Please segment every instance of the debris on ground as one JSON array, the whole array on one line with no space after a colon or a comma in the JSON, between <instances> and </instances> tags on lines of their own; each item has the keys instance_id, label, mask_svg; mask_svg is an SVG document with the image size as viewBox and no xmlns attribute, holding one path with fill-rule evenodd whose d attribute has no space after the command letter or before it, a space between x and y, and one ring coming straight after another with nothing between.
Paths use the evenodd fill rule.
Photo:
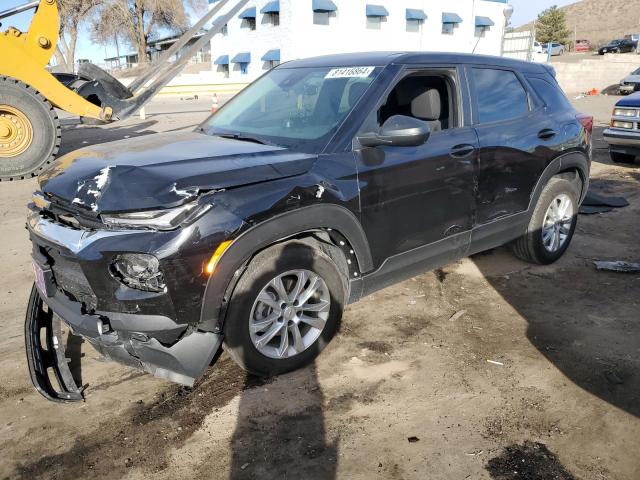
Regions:
<instances>
[{"instance_id":1,"label":"debris on ground","mask_svg":"<svg viewBox=\"0 0 640 480\"><path fill-rule=\"evenodd\" d=\"M623 197L615 196L604 196L589 190L579 210L579 214L593 214L610 212L615 208L621 208L629 205L628 201Z\"/></svg>"},{"instance_id":2,"label":"debris on ground","mask_svg":"<svg viewBox=\"0 0 640 480\"><path fill-rule=\"evenodd\" d=\"M416 436L411 436L407 438L407 439L409 443L415 443L419 441L419 438Z\"/></svg>"},{"instance_id":3,"label":"debris on ground","mask_svg":"<svg viewBox=\"0 0 640 480\"><path fill-rule=\"evenodd\" d=\"M457 320L461 317L466 313L466 310L460 310L452 315L449 319L449 321L453 322Z\"/></svg>"},{"instance_id":4,"label":"debris on ground","mask_svg":"<svg viewBox=\"0 0 640 480\"><path fill-rule=\"evenodd\" d=\"M635 262L617 261L593 261L594 264L597 270L601 270L617 272L622 273L640 273L640 263Z\"/></svg>"},{"instance_id":5,"label":"debris on ground","mask_svg":"<svg viewBox=\"0 0 640 480\"><path fill-rule=\"evenodd\" d=\"M504 363L498 361L487 359L487 363L488 363L500 366L504 366Z\"/></svg>"}]
</instances>

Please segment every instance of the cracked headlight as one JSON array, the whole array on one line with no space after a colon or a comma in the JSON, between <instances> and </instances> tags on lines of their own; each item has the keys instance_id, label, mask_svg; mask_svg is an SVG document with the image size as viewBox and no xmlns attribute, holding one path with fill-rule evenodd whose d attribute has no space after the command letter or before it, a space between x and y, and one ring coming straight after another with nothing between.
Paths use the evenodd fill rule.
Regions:
<instances>
[{"instance_id":1,"label":"cracked headlight","mask_svg":"<svg viewBox=\"0 0 640 480\"><path fill-rule=\"evenodd\" d=\"M193 202L175 208L159 210L153 210L115 214L103 214L101 217L104 224L113 227L120 227L163 230L172 230L184 223L193 221L210 209L212 205L207 203L203 204Z\"/></svg>"},{"instance_id":2,"label":"cracked headlight","mask_svg":"<svg viewBox=\"0 0 640 480\"><path fill-rule=\"evenodd\" d=\"M163 292L165 289L164 277L162 273L158 259L154 255L126 253L118 255L114 260L111 266L111 274L122 283L128 287L144 291L155 292Z\"/></svg>"}]
</instances>

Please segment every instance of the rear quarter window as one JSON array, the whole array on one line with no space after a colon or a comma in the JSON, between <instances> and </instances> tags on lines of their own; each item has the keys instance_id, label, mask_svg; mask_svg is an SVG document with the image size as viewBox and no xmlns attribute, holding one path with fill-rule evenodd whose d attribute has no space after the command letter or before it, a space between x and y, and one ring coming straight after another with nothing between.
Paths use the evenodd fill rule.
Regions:
<instances>
[{"instance_id":1,"label":"rear quarter window","mask_svg":"<svg viewBox=\"0 0 640 480\"><path fill-rule=\"evenodd\" d=\"M559 86L541 78L531 77L527 77L527 80L538 96L543 101L547 108L553 111L570 110L573 108L564 93Z\"/></svg>"},{"instance_id":2,"label":"rear quarter window","mask_svg":"<svg viewBox=\"0 0 640 480\"><path fill-rule=\"evenodd\" d=\"M473 68L472 73L477 104L477 115L479 123L490 123L514 119L526 115L529 111L528 94L519 79L513 71L485 68Z\"/></svg>"}]
</instances>

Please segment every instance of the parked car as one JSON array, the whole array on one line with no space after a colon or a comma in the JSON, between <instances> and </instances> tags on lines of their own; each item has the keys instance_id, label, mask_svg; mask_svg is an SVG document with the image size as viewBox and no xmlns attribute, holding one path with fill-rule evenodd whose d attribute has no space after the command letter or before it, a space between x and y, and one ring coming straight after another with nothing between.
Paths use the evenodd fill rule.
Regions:
<instances>
[{"instance_id":1,"label":"parked car","mask_svg":"<svg viewBox=\"0 0 640 480\"><path fill-rule=\"evenodd\" d=\"M543 48L543 53L548 54L551 56L556 56L563 55L565 52L565 46L559 43L551 42L553 43L548 43L542 44Z\"/></svg>"},{"instance_id":2,"label":"parked car","mask_svg":"<svg viewBox=\"0 0 640 480\"><path fill-rule=\"evenodd\" d=\"M576 40L574 48L575 52L586 52L590 51L592 47L589 41L587 40Z\"/></svg>"},{"instance_id":3,"label":"parked car","mask_svg":"<svg viewBox=\"0 0 640 480\"><path fill-rule=\"evenodd\" d=\"M635 92L640 90L640 67L621 80L619 88L621 94L627 94Z\"/></svg>"},{"instance_id":4,"label":"parked car","mask_svg":"<svg viewBox=\"0 0 640 480\"><path fill-rule=\"evenodd\" d=\"M64 361L64 342L57 342L56 356L48 352L41 331L52 332L52 311L105 356L181 384L192 385L217 356L222 344L238 364L253 374L270 376L309 365L337 332L345 305L401 280L478 252L511 243L516 256L538 265L557 261L568 247L576 226L578 208L587 190L591 158L592 118L574 111L547 65L500 58L428 53L362 53L297 60L278 66L246 88L194 131L158 134L84 148L62 157L40 176L28 219L36 281L29 301L26 330L28 356L33 383L49 399L75 400L81 398ZM59 388L50 384L53 377L61 379Z\"/></svg>"},{"instance_id":5,"label":"parked car","mask_svg":"<svg viewBox=\"0 0 640 480\"><path fill-rule=\"evenodd\" d=\"M601 47L598 51L599 55L603 55L607 53L626 53L635 51L635 45L633 41L628 39L620 39L618 40L613 40L607 44Z\"/></svg>"},{"instance_id":6,"label":"parked car","mask_svg":"<svg viewBox=\"0 0 640 480\"><path fill-rule=\"evenodd\" d=\"M609 145L610 156L613 162L620 163L633 163L640 154L640 92L636 92L618 101L615 105L610 126L602 133L605 140Z\"/></svg>"},{"instance_id":7,"label":"parked car","mask_svg":"<svg viewBox=\"0 0 640 480\"><path fill-rule=\"evenodd\" d=\"M537 53L541 54L545 52L544 51L542 44L539 42L535 41L533 47L533 53Z\"/></svg>"}]
</instances>

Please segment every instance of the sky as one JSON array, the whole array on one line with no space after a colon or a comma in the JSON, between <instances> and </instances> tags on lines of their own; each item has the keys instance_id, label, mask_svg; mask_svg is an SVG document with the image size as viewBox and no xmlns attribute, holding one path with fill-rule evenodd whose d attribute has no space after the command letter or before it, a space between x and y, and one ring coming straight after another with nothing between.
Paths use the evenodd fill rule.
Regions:
<instances>
[{"instance_id":1,"label":"sky","mask_svg":"<svg viewBox=\"0 0 640 480\"><path fill-rule=\"evenodd\" d=\"M553 5L563 6L571 3L575 3L576 0L509 0L514 8L514 12L511 23L515 28L536 18L541 11ZM89 35L85 26L80 33L79 39L77 47L76 58L87 58L91 60L95 63L103 63L105 56L111 57L116 55L116 51L115 46L105 46L92 44L89 39ZM3 20L2 30L11 24L22 30L26 30L30 21L32 15L31 11ZM26 0L1 0L0 10L4 10L20 4L26 3ZM128 48L121 46L121 53L125 53Z\"/></svg>"}]
</instances>

